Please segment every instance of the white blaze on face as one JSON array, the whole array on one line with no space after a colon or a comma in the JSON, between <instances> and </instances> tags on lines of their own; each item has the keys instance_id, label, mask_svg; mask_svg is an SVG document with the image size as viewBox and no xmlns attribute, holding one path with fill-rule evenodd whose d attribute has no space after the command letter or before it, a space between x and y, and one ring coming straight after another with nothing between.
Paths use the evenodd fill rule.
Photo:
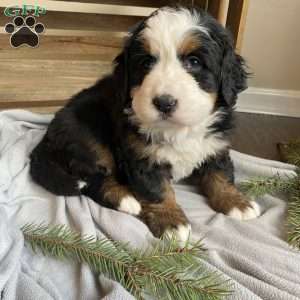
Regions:
<instances>
[{"instance_id":1,"label":"white blaze on face","mask_svg":"<svg viewBox=\"0 0 300 300\"><path fill-rule=\"evenodd\" d=\"M141 34L140 38L149 46L150 54L158 58L158 62L154 66L152 70L146 75L141 85L135 88L131 92L133 109L138 120L141 124L148 125L161 121L159 112L155 108L152 103L153 98L165 94L170 95L177 100L177 108L169 119L162 122L179 126L193 126L198 124L207 118L212 112L214 105L215 96L201 89L199 85L192 75L187 72L178 58L178 50L186 37L193 31L198 30L208 34L206 29L200 25L199 16L185 9L176 10L174 9L163 9L159 11L147 21L147 25Z\"/></svg>"}]
</instances>

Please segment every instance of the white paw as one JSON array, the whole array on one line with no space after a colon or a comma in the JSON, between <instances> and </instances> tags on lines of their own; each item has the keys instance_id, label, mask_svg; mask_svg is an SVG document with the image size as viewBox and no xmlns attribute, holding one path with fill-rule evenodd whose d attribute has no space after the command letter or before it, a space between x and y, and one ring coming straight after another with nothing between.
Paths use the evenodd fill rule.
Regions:
<instances>
[{"instance_id":1,"label":"white paw","mask_svg":"<svg viewBox=\"0 0 300 300\"><path fill-rule=\"evenodd\" d=\"M139 202L132 196L125 196L120 202L120 204L118 208L119 211L125 212L132 215L139 215L139 214L141 211L141 206Z\"/></svg>"},{"instance_id":2,"label":"white paw","mask_svg":"<svg viewBox=\"0 0 300 300\"><path fill-rule=\"evenodd\" d=\"M175 234L175 236L180 245L181 246L183 247L188 239L190 239L191 231L191 225L189 224L179 224L176 229L170 229L165 232L166 235L170 238L174 237Z\"/></svg>"},{"instance_id":3,"label":"white paw","mask_svg":"<svg viewBox=\"0 0 300 300\"><path fill-rule=\"evenodd\" d=\"M253 201L248 202L250 203L251 207L249 207L243 211L235 207L227 215L235 219L242 220L248 220L252 219L257 218L260 214L261 213L259 205L255 202Z\"/></svg>"}]
</instances>

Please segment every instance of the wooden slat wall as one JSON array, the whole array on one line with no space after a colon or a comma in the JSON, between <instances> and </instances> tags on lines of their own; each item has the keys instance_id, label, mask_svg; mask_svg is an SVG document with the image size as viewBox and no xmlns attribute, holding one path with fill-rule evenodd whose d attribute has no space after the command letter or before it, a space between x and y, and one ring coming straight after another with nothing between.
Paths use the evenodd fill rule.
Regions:
<instances>
[{"instance_id":1,"label":"wooden slat wall","mask_svg":"<svg viewBox=\"0 0 300 300\"><path fill-rule=\"evenodd\" d=\"M45 7L49 11L77 12L86 13L109 14L119 15L136 16L146 16L155 10L156 6L152 7L142 6L138 6L126 5L126 0L122 5L118 5L104 4L99 1L101 3L95 3L76 1L69 1L37 0L34 1L30 0L25 3L28 5L39 5ZM1 0L0 7L4 7L12 5L12 1L8 0ZM13 4L16 5L21 5L25 2L23 0L16 0Z\"/></svg>"},{"instance_id":2,"label":"wooden slat wall","mask_svg":"<svg viewBox=\"0 0 300 300\"><path fill-rule=\"evenodd\" d=\"M132 26L142 19L144 17L134 16L122 16L92 14L78 13L59 12L49 11L43 16L38 19L45 25L47 30L73 30L76 36L78 31L88 31L101 32L105 31L110 32L127 32L128 28ZM0 19L0 25L2 28L9 19L4 17Z\"/></svg>"},{"instance_id":3,"label":"wooden slat wall","mask_svg":"<svg viewBox=\"0 0 300 300\"><path fill-rule=\"evenodd\" d=\"M97 79L110 71L112 61L119 52L128 28L137 23L143 17L139 16L113 15L88 13L74 13L58 11L48 11L45 16L40 17L39 21L45 24L46 30L40 37L40 45L36 48L21 47L17 49L11 48L8 35L0 33L0 109L9 108L34 108L44 112L53 110L62 105L72 95L94 83ZM0 17L0 28L4 26L12 18ZM145 6L149 5L151 1L147 2ZM132 0L130 4L134 4Z\"/></svg>"},{"instance_id":4,"label":"wooden slat wall","mask_svg":"<svg viewBox=\"0 0 300 300\"><path fill-rule=\"evenodd\" d=\"M142 17L144 9L150 9L174 3L176 1L159 0L155 1L145 0L79 0L75 8L72 1L46 1L41 2L63 3L64 5L71 4L72 10L79 11L79 4L93 3L97 5L121 5L116 12L114 8L108 15L106 9L104 14L69 12L63 12L61 8L56 11L48 11L45 16L40 17L39 21L45 24L46 32L40 36L40 44L38 48L21 47L17 49L10 48L9 35L0 33L0 109L11 108L26 108L46 112L55 110L65 102L71 95L92 84L100 77L110 71L112 61L119 52L125 35L129 27L137 23ZM209 9L216 17L220 17L220 13L217 9L220 0L197 0L193 1L182 0L180 4L195 4L204 7L209 3ZM9 0L0 0L0 30L12 19L3 16L3 8ZM125 11L133 5L141 7L136 14L132 11L129 16L122 12L122 7L126 6Z\"/></svg>"},{"instance_id":5,"label":"wooden slat wall","mask_svg":"<svg viewBox=\"0 0 300 300\"><path fill-rule=\"evenodd\" d=\"M17 49L12 49L8 43L7 36L1 35L0 37L1 51L0 76L0 108L9 107L48 106L61 104L63 100L67 99L73 94L90 85L98 78L102 76L110 70L111 62L118 53L120 46L120 40L114 40L109 39L104 42L103 37L85 37L43 36L39 47L35 49L24 47ZM15 55L10 55L13 50Z\"/></svg>"}]
</instances>

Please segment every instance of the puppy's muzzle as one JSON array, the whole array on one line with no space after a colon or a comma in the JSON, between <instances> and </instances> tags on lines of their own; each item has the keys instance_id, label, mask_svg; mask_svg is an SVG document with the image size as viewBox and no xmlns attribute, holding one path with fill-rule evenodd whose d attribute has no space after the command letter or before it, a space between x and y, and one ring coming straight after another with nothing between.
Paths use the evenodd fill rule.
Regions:
<instances>
[{"instance_id":1,"label":"puppy's muzzle","mask_svg":"<svg viewBox=\"0 0 300 300\"><path fill-rule=\"evenodd\" d=\"M176 110L177 104L177 100L175 99L170 95L164 94L165 95L158 96L153 99L153 104L158 111L166 115L170 115L171 114Z\"/></svg>"}]
</instances>

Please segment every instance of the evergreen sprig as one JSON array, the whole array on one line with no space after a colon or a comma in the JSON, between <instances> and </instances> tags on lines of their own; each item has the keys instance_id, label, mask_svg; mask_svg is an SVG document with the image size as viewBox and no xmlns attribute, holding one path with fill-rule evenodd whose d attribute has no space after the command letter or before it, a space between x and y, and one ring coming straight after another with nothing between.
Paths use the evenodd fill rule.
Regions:
<instances>
[{"instance_id":1,"label":"evergreen sprig","mask_svg":"<svg viewBox=\"0 0 300 300\"><path fill-rule=\"evenodd\" d=\"M294 190L298 187L298 180L297 176L286 176L288 175L281 176L279 174L269 177L255 177L244 181L239 184L239 187L241 191L249 196L257 197L262 196L266 194L275 194L281 192L285 193L289 193Z\"/></svg>"},{"instance_id":2,"label":"evergreen sprig","mask_svg":"<svg viewBox=\"0 0 300 300\"><path fill-rule=\"evenodd\" d=\"M229 282L224 280L220 274L207 271L200 258L204 256L204 249L200 241L191 245L189 241L182 249L175 238L164 238L145 250L131 249L128 244L107 239L97 239L91 236L82 236L63 225L50 226L44 225L27 224L22 229L25 239L31 246L35 253L39 248L44 255L48 255L61 259L72 259L89 265L95 272L103 274L118 282L138 299L144 299L145 295L149 295L157 299L180 299L185 300L202 299L209 300L220 299L229 294Z\"/></svg>"},{"instance_id":3,"label":"evergreen sprig","mask_svg":"<svg viewBox=\"0 0 300 300\"><path fill-rule=\"evenodd\" d=\"M300 249L300 188L297 194L296 192L289 200L286 226L287 228L287 241L294 247ZM300 176L299 178L299 184L300 182Z\"/></svg>"},{"instance_id":4,"label":"evergreen sprig","mask_svg":"<svg viewBox=\"0 0 300 300\"><path fill-rule=\"evenodd\" d=\"M293 164L299 167L300 169L300 138L298 139L297 139L288 143L279 143L278 146L280 154L283 160L291 164Z\"/></svg>"},{"instance_id":5,"label":"evergreen sprig","mask_svg":"<svg viewBox=\"0 0 300 300\"><path fill-rule=\"evenodd\" d=\"M300 139L298 139L289 143L282 143L278 144L280 154L283 160L298 167L296 170L296 176L281 176L277 175L270 177L253 178L249 180L245 181L240 184L240 189L249 196L258 197L267 194L275 194L281 192L286 194L288 199L287 208L287 217L286 221L287 235L287 241L293 246L300 249Z\"/></svg>"}]
</instances>

